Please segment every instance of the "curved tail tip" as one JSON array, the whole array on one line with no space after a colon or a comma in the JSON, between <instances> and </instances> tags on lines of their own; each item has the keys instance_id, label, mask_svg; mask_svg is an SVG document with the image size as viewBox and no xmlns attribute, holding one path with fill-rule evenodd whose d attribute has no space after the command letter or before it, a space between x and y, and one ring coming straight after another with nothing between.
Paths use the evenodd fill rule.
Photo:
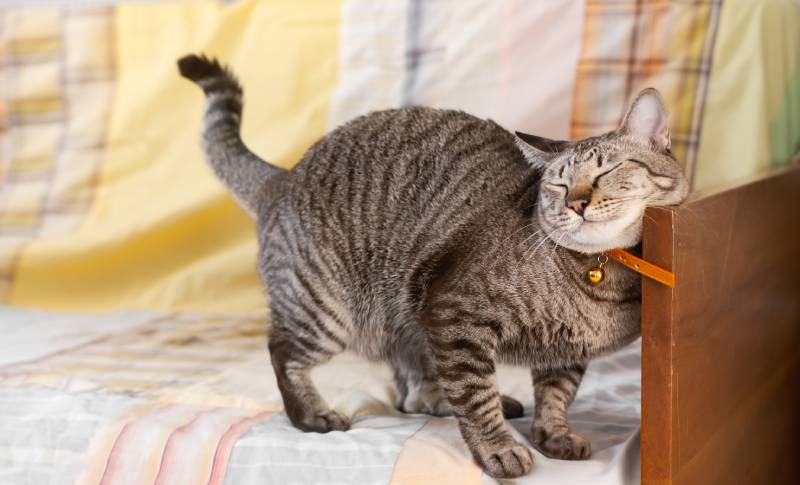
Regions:
<instances>
[{"instance_id":1,"label":"curved tail tip","mask_svg":"<svg viewBox=\"0 0 800 485\"><path fill-rule=\"evenodd\" d=\"M210 59L204 55L189 54L179 59L177 63L180 74L184 77L195 82L227 75L225 68L215 59Z\"/></svg>"}]
</instances>

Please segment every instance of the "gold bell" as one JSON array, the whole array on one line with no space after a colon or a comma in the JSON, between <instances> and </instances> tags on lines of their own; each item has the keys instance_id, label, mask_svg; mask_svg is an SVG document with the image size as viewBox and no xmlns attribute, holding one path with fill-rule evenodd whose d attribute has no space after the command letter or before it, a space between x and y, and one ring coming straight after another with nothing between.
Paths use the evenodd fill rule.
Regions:
<instances>
[{"instance_id":1,"label":"gold bell","mask_svg":"<svg viewBox=\"0 0 800 485\"><path fill-rule=\"evenodd\" d=\"M589 270L587 273L587 277L589 281L593 284L597 284L603 281L605 274L603 269L603 265L607 263L609 258L606 254L602 254L598 256L598 266Z\"/></svg>"},{"instance_id":2,"label":"gold bell","mask_svg":"<svg viewBox=\"0 0 800 485\"><path fill-rule=\"evenodd\" d=\"M597 267L588 271L587 275L590 282L594 284L600 283L604 278L604 271L601 267Z\"/></svg>"}]
</instances>

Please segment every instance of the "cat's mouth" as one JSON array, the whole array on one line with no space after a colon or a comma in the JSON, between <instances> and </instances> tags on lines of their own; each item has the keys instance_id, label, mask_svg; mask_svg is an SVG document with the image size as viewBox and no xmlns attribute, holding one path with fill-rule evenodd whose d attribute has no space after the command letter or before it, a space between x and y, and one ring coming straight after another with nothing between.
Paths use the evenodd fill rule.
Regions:
<instances>
[{"instance_id":1,"label":"cat's mouth","mask_svg":"<svg viewBox=\"0 0 800 485\"><path fill-rule=\"evenodd\" d=\"M558 245L565 247L569 249L587 254L596 254L610 249L630 247L638 244L641 238L641 234L643 211L630 210L620 216L604 220L581 219L573 222L566 227L558 228L548 231L550 239Z\"/></svg>"}]
</instances>

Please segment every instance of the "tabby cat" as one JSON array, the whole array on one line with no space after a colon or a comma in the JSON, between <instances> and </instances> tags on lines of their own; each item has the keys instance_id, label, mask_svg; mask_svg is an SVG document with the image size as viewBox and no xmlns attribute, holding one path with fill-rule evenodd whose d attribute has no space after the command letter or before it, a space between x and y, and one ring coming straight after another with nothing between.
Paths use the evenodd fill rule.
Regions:
<instances>
[{"instance_id":1,"label":"tabby cat","mask_svg":"<svg viewBox=\"0 0 800 485\"><path fill-rule=\"evenodd\" d=\"M514 440L504 419L522 415L521 403L499 394L494 374L498 361L530 367L536 396L531 443L547 457L582 460L590 456L590 443L572 431L565 416L590 359L627 345L640 334L640 276L617 265L607 264L605 281L594 286L585 277L604 249L637 246L646 206L679 204L687 194L687 181L671 153L666 110L656 90L646 89L636 98L618 130L576 142L555 141L524 134L513 135L495 123L457 111L415 107L373 112L341 126L313 145L291 172L270 165L248 150L240 136L242 89L233 75L216 61L192 54L178 61L180 73L200 86L207 97L203 135L205 152L215 173L256 221L259 244L258 267L271 303L270 354L287 415L300 430L318 432L348 430L350 419L327 406L308 376L311 369L347 348L371 360L387 361L394 368L398 408L406 412L456 416L463 437L477 462L494 478L516 477L530 471L534 460L529 447Z\"/></svg>"}]
</instances>

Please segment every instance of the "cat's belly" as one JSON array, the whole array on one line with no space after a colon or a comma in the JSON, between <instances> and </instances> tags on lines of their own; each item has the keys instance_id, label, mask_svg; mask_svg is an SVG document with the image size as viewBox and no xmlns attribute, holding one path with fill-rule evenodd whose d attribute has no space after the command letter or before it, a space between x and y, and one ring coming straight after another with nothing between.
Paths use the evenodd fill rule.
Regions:
<instances>
[{"instance_id":1,"label":"cat's belly","mask_svg":"<svg viewBox=\"0 0 800 485\"><path fill-rule=\"evenodd\" d=\"M381 291L376 294L362 295L361 304L352 310L353 324L347 345L349 350L369 360L378 361L390 359L399 351L403 352L405 347L418 347L424 339L422 329L418 324L412 307L406 305L403 298L388 299L382 296L386 292ZM396 290L391 293L395 295L402 294L402 290Z\"/></svg>"},{"instance_id":2,"label":"cat's belly","mask_svg":"<svg viewBox=\"0 0 800 485\"><path fill-rule=\"evenodd\" d=\"M498 355L502 362L539 368L557 367L563 365L584 361L613 352L635 340L641 334L640 317L640 303L636 301L597 309L593 318L577 313L556 318L532 320L500 345Z\"/></svg>"}]
</instances>

